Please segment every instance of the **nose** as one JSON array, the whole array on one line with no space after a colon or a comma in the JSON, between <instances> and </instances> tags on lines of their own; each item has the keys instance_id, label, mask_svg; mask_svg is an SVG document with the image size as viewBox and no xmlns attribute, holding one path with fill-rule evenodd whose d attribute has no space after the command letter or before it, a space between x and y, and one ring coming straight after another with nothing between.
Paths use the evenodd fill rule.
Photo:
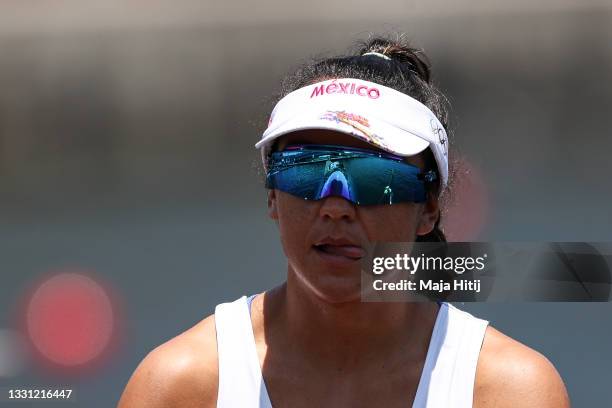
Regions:
<instances>
[{"instance_id":1,"label":"nose","mask_svg":"<svg viewBox=\"0 0 612 408\"><path fill-rule=\"evenodd\" d=\"M320 213L321 217L327 217L338 220L345 219L350 221L355 219L356 213L356 205L350 201L340 196L328 196L320 200L321 202Z\"/></svg>"}]
</instances>

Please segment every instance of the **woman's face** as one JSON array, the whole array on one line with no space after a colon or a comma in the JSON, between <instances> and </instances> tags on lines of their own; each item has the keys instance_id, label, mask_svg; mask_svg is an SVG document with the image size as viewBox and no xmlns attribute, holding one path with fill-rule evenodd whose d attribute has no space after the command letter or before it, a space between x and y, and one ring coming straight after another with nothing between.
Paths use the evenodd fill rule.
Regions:
<instances>
[{"instance_id":1,"label":"woman's face","mask_svg":"<svg viewBox=\"0 0 612 408\"><path fill-rule=\"evenodd\" d=\"M359 206L341 197L331 196L318 200L306 200L275 189L268 191L268 214L278 224L282 246L289 263L289 273L293 273L302 286L324 300L333 303L352 301L360 299L361 265L360 256L364 255L365 248L375 241L399 242L404 241L415 241L417 235L428 234L433 228L438 216L438 202L434 198L425 203L397 203L390 205ZM289 144L330 144L380 150L374 146L349 135L329 130L303 130L279 138L277 150L282 150ZM423 169L424 162L420 154L404 160Z\"/></svg>"}]
</instances>

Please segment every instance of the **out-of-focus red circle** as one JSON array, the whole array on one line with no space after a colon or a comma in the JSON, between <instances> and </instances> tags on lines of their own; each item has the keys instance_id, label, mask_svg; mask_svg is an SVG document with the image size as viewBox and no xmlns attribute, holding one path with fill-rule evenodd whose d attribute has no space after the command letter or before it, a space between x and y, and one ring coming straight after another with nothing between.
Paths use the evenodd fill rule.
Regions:
<instances>
[{"instance_id":1,"label":"out-of-focus red circle","mask_svg":"<svg viewBox=\"0 0 612 408\"><path fill-rule=\"evenodd\" d=\"M490 210L489 190L481 171L465 157L461 157L455 161L455 171L451 194L447 199L446 210L444 211L441 224L446 237L449 242L467 242L477 240L484 228L489 218Z\"/></svg>"},{"instance_id":2,"label":"out-of-focus red circle","mask_svg":"<svg viewBox=\"0 0 612 408\"><path fill-rule=\"evenodd\" d=\"M114 319L113 309L109 296L100 284L91 278L80 273L60 273L42 282L34 291L26 307L26 330L31 342L39 353L52 362L64 366L77 366L88 363L97 357L107 348L113 335Z\"/></svg>"}]
</instances>

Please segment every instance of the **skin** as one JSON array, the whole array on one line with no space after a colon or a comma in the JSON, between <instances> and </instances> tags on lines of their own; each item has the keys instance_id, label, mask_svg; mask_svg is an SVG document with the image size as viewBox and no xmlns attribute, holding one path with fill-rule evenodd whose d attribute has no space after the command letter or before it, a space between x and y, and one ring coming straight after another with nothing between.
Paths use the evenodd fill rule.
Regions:
<instances>
[{"instance_id":1,"label":"skin","mask_svg":"<svg viewBox=\"0 0 612 408\"><path fill-rule=\"evenodd\" d=\"M269 394L274 407L309 407L314 406L359 407L364 406L407 407L414 398L438 310L436 303L361 303L359 295L359 266L334 267L319 257L312 245L325 236L344 237L365 246L368 241L410 241L431 231L438 216L438 202L434 197L425 203L400 203L389 206L357 206L340 197L329 197L316 201L307 201L272 189L268 194L268 215L278 225L282 246L288 261L287 282L257 296L252 303L251 317L258 355ZM215 407L218 389L218 368L214 314L190 329L150 352L139 365L126 387L118 407ZM560 408L569 407L569 399L561 377L546 357L489 326L486 331L477 366L474 395L474 407L525 407ZM332 131L310 130L293 133L280 139L279 150L289 143L325 143L370 148L374 146L353 137ZM423 158L419 154L405 160L422 168Z\"/></svg>"}]
</instances>

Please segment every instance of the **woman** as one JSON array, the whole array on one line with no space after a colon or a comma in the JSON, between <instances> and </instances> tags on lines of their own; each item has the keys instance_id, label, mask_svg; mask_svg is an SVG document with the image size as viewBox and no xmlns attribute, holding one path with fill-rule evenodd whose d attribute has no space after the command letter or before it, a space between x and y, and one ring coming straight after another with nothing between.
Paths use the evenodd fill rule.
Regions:
<instances>
[{"instance_id":1,"label":"woman","mask_svg":"<svg viewBox=\"0 0 612 408\"><path fill-rule=\"evenodd\" d=\"M569 407L568 396L559 374L544 356L504 335L483 321L446 303L420 302L360 302L360 263L371 241L442 241L439 198L449 185L447 125L448 112L445 97L431 84L429 67L423 54L400 41L376 37L364 42L356 54L310 62L284 81L282 94L261 141L255 145L261 149L268 190L268 214L277 224L288 265L286 282L271 290L216 306L215 314L151 352L138 367L122 395L120 407L371 407ZM399 176L387 185L380 175L390 171Z\"/></svg>"}]
</instances>

